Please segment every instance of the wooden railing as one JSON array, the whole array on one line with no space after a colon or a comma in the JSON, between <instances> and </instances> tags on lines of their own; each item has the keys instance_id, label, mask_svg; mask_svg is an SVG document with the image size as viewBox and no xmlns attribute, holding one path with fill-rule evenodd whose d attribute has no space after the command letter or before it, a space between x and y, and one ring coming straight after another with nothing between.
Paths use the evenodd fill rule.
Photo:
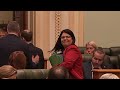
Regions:
<instances>
[{"instance_id":1,"label":"wooden railing","mask_svg":"<svg viewBox=\"0 0 120 90\"><path fill-rule=\"evenodd\" d=\"M111 73L116 74L120 79L120 69L94 69L92 70L93 74L93 79L99 79L101 76L102 75L106 73Z\"/></svg>"}]
</instances>

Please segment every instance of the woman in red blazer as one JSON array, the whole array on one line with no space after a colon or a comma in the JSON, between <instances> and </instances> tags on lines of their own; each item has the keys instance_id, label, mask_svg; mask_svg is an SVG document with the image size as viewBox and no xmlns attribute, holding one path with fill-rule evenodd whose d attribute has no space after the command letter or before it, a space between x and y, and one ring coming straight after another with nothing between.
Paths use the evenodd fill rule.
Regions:
<instances>
[{"instance_id":1,"label":"woman in red blazer","mask_svg":"<svg viewBox=\"0 0 120 90\"><path fill-rule=\"evenodd\" d=\"M68 29L64 29L60 34L60 35L54 47L51 51L58 52L60 52L61 51L63 55L63 59L64 59L62 63L58 65L63 66L68 69L70 74L70 78L77 79L83 79L83 73L82 60L82 56L80 51L76 45L75 44L75 37L72 31Z\"/></svg>"}]
</instances>

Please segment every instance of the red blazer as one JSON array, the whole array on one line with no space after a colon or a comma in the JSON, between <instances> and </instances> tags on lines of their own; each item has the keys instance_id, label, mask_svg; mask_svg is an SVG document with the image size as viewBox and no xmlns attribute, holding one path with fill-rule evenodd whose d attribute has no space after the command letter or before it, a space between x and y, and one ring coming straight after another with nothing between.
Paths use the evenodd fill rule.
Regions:
<instances>
[{"instance_id":1,"label":"red blazer","mask_svg":"<svg viewBox=\"0 0 120 90\"><path fill-rule=\"evenodd\" d=\"M72 45L68 46L64 51L63 53L64 61L59 65L62 66L63 66L67 68L72 76L74 77L72 78L79 79L83 79L83 73L82 60L82 56L80 51L76 45Z\"/></svg>"}]
</instances>

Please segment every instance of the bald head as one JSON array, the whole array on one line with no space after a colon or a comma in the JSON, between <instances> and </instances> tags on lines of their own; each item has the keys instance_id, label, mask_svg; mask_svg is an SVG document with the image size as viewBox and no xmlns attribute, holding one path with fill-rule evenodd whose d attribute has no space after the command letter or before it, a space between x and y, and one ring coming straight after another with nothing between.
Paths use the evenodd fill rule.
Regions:
<instances>
[{"instance_id":1,"label":"bald head","mask_svg":"<svg viewBox=\"0 0 120 90\"><path fill-rule=\"evenodd\" d=\"M51 68L48 75L48 79L69 79L69 74L68 70L64 67L60 66L54 66L56 67Z\"/></svg>"}]
</instances>

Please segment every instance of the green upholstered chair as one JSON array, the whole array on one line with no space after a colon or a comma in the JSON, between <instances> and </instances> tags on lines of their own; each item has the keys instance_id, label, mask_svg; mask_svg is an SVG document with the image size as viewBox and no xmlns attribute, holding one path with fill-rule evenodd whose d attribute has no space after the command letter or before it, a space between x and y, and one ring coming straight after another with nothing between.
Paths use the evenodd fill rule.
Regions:
<instances>
[{"instance_id":1,"label":"green upholstered chair","mask_svg":"<svg viewBox=\"0 0 120 90\"><path fill-rule=\"evenodd\" d=\"M81 54L84 54L84 52L86 49L86 47L82 46L84 47L80 46L82 47L78 46L79 50L80 50Z\"/></svg>"},{"instance_id":2,"label":"green upholstered chair","mask_svg":"<svg viewBox=\"0 0 120 90\"><path fill-rule=\"evenodd\" d=\"M63 62L63 58L62 54L54 54L50 56L49 59L50 62L52 66L58 65L59 64Z\"/></svg>"},{"instance_id":3,"label":"green upholstered chair","mask_svg":"<svg viewBox=\"0 0 120 90\"><path fill-rule=\"evenodd\" d=\"M82 54L83 62L90 61L92 60L92 55L88 54Z\"/></svg>"},{"instance_id":4,"label":"green upholstered chair","mask_svg":"<svg viewBox=\"0 0 120 90\"><path fill-rule=\"evenodd\" d=\"M120 68L119 65L119 57L117 56L109 56L110 58L110 63L112 64L112 68L115 69L119 69Z\"/></svg>"},{"instance_id":5,"label":"green upholstered chair","mask_svg":"<svg viewBox=\"0 0 120 90\"><path fill-rule=\"evenodd\" d=\"M111 55L110 48L102 48L105 53L105 54L110 56Z\"/></svg>"},{"instance_id":6,"label":"green upholstered chair","mask_svg":"<svg viewBox=\"0 0 120 90\"><path fill-rule=\"evenodd\" d=\"M49 70L47 69L19 69L21 70L17 70L17 79L46 79L48 75Z\"/></svg>"}]
</instances>

